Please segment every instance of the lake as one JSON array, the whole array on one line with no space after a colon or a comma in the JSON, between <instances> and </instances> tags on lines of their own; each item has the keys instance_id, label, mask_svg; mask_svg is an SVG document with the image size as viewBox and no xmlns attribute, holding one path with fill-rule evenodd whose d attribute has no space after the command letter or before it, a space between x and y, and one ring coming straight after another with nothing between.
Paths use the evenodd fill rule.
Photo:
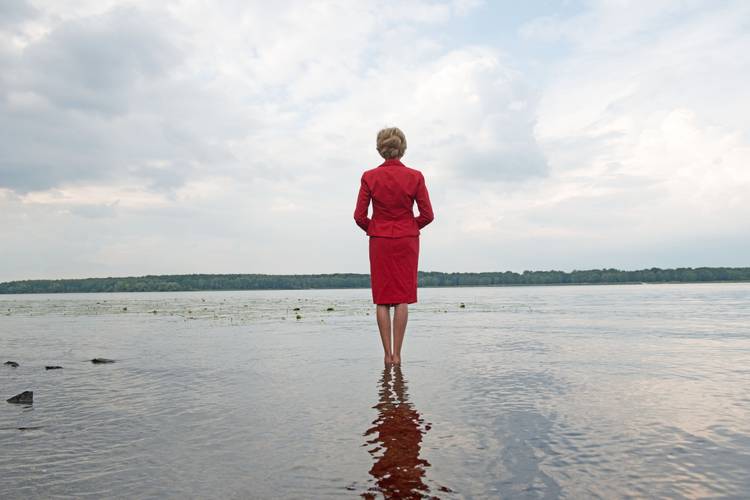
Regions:
<instances>
[{"instance_id":1,"label":"lake","mask_svg":"<svg viewBox=\"0 0 750 500\"><path fill-rule=\"evenodd\" d=\"M24 390L34 390L34 405L0 404L0 495L4 498L384 498L488 498L750 497L750 283L710 284L686 284L419 289L419 303L411 306L401 369L385 369L369 290L324 290L32 295L0 295L0 362L17 361L19 368L0 364L0 386L4 400ZM94 357L112 358L115 364L92 364ZM45 371L45 365L62 365L63 369Z\"/></svg>"}]
</instances>

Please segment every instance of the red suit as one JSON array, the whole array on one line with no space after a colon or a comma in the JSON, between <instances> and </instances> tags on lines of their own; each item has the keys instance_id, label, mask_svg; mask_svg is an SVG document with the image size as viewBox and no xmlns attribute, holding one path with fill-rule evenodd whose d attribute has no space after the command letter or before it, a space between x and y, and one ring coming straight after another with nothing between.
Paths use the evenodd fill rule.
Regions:
<instances>
[{"instance_id":1,"label":"red suit","mask_svg":"<svg viewBox=\"0 0 750 500\"><path fill-rule=\"evenodd\" d=\"M369 248L371 283L373 302L379 304L413 303L417 301L417 275L420 229L430 223L434 217L424 177L420 171L407 167L398 159L388 159L379 166L363 173L354 216L355 221L370 237ZM372 218L368 218L368 209L371 199L373 206ZM420 215L415 217L412 210L415 201Z\"/></svg>"}]
</instances>

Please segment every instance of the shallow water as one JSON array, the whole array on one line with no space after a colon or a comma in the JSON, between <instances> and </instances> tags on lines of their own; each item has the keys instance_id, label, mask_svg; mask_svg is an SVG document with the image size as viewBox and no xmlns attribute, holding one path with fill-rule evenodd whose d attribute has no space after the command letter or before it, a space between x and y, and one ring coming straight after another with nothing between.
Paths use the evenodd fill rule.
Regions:
<instances>
[{"instance_id":1,"label":"shallow water","mask_svg":"<svg viewBox=\"0 0 750 500\"><path fill-rule=\"evenodd\" d=\"M0 362L15 360L19 368L0 365L0 395L5 399L24 390L34 390L34 405L0 403L0 494L3 498L106 497L135 498L266 498L393 497L486 498L749 497L750 488L750 284L667 284L659 285L420 289L420 303L412 306L401 370L385 370L368 290L260 291L0 296ZM96 357L114 358L117 363L96 365L87 360ZM44 370L45 365L63 365L63 370Z\"/></svg>"}]
</instances>

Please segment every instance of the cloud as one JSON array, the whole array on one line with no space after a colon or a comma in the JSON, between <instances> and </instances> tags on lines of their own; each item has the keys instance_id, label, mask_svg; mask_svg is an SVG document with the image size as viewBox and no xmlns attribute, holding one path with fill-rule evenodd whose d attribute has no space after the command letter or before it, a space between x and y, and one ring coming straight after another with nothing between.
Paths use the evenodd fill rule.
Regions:
<instances>
[{"instance_id":1,"label":"cloud","mask_svg":"<svg viewBox=\"0 0 750 500\"><path fill-rule=\"evenodd\" d=\"M750 75L750 65L741 62L750 42L743 20L749 8L742 3L726 3L721 9L710 3L659 3L643 9L625 9L618 3L601 2L581 16L553 22L548 19L541 24L548 33L557 33L578 48L554 67L554 76L540 101L537 134L557 180L569 179L581 186L580 210L567 213L571 220L582 221L588 217L582 210L594 208L593 201L585 202L585 188L598 187L602 194L596 210L603 222L621 212L629 221L617 229L626 233L610 236L617 241L627 238L655 245L691 234L732 234L744 228L747 212L740 201L750 185L743 157L747 154L748 136L741 117L750 109L750 100L741 85ZM534 30L524 29L526 35L542 30L537 22ZM605 234L607 230L597 228L598 234Z\"/></svg>"},{"instance_id":2,"label":"cloud","mask_svg":"<svg viewBox=\"0 0 750 500\"><path fill-rule=\"evenodd\" d=\"M0 185L23 192L53 188L69 183L108 183L141 180L145 189L172 191L188 180L216 173L236 175L241 183L260 175L280 178L298 176L300 167L312 168L304 153L312 150L330 161L358 161L365 141L369 148L373 129L396 117L416 135L445 137L445 170L468 159L467 174L488 179L518 178L543 172L543 159L533 139L530 99L521 78L488 47L446 50L414 29L421 24L443 23L471 9L471 2L432 3L415 1L399 4L399 15L386 5L379 8L368 2L348 2L344 10L337 2L222 5L210 10L196 3L158 9L135 4L96 10L84 3L79 17L67 12L48 11L42 35L30 35L7 69L12 78L3 86L4 155L0 159ZM337 129L362 137L330 142ZM367 125L353 131L358 122ZM335 30L319 29L334 24ZM236 22L236 29L223 29Z\"/></svg>"},{"instance_id":3,"label":"cloud","mask_svg":"<svg viewBox=\"0 0 750 500\"><path fill-rule=\"evenodd\" d=\"M747 231L747 116L750 102L744 84L749 78L747 8L742 2L657 2L632 9L619 2L588 2L570 15L554 11L516 27L518 36L500 40L494 32L473 32L478 20L494 12L481 2L451 1L199 2L88 1L12 3L0 31L0 278L175 272L312 272L367 271L366 241L350 219L360 173L381 162L374 149L374 132L387 124L403 127L410 143L404 161L426 173L437 218L423 235L421 268L450 271L568 267L669 265L667 249L681 242L711 238L736 245ZM738 254L698 245L679 252L681 264L738 264Z\"/></svg>"},{"instance_id":4,"label":"cloud","mask_svg":"<svg viewBox=\"0 0 750 500\"><path fill-rule=\"evenodd\" d=\"M120 7L101 15L67 21L57 27L45 37L26 46L21 57L20 65L15 69L18 74L18 87L41 96L57 108L99 112L103 114L123 114L127 111L130 98L138 93L139 87L167 74L180 63L180 53L163 34L162 26L169 23L169 19L129 7Z\"/></svg>"},{"instance_id":5,"label":"cloud","mask_svg":"<svg viewBox=\"0 0 750 500\"><path fill-rule=\"evenodd\" d=\"M16 0L16 1L0 3L0 27L13 31L15 30L17 26L28 20L33 18L37 15L37 11L28 1L22 0Z\"/></svg>"},{"instance_id":6,"label":"cloud","mask_svg":"<svg viewBox=\"0 0 750 500\"><path fill-rule=\"evenodd\" d=\"M107 182L129 173L149 175L148 162L161 156L174 160L174 148L165 140L158 142L165 131L158 126L158 108L147 109L148 92L179 63L179 53L162 35L159 20L131 8L117 8L104 14L82 19L72 19L50 27L47 35L32 39L4 65L9 77L3 82L0 127L3 132L0 142L0 186L24 192L55 187L71 182ZM163 174L159 173L155 182L163 181Z\"/></svg>"}]
</instances>

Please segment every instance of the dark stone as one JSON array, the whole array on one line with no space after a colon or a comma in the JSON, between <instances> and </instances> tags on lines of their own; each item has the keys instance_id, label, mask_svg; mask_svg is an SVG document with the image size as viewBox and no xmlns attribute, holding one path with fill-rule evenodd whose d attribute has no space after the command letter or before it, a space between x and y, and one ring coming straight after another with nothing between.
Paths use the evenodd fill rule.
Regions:
<instances>
[{"instance_id":1,"label":"dark stone","mask_svg":"<svg viewBox=\"0 0 750 500\"><path fill-rule=\"evenodd\" d=\"M20 365L16 362L12 361L7 361L3 364L14 368L16 368Z\"/></svg>"},{"instance_id":2,"label":"dark stone","mask_svg":"<svg viewBox=\"0 0 750 500\"><path fill-rule=\"evenodd\" d=\"M91 360L92 363L97 364L110 363L114 363L115 361L111 359L103 358L95 358Z\"/></svg>"},{"instance_id":3,"label":"dark stone","mask_svg":"<svg viewBox=\"0 0 750 500\"><path fill-rule=\"evenodd\" d=\"M329 312L334 311L334 308L332 307L328 307L330 308L327 308L328 313Z\"/></svg>"},{"instance_id":4,"label":"dark stone","mask_svg":"<svg viewBox=\"0 0 750 500\"><path fill-rule=\"evenodd\" d=\"M54 365L52 366L45 366L46 371L47 370L61 369L64 367L60 366Z\"/></svg>"},{"instance_id":5,"label":"dark stone","mask_svg":"<svg viewBox=\"0 0 750 500\"><path fill-rule=\"evenodd\" d=\"M33 391L25 391L12 397L6 400L10 403L27 404L33 404Z\"/></svg>"}]
</instances>

